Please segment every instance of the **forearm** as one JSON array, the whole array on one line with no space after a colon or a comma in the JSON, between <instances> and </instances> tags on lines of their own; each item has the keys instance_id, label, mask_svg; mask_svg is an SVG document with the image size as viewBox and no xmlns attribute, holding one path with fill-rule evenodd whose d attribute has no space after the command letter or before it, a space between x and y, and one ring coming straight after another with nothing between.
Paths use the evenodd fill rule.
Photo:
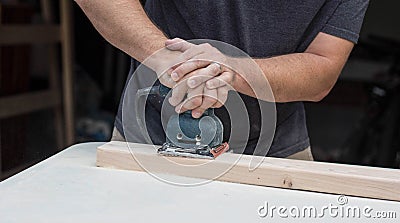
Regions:
<instances>
[{"instance_id":1,"label":"forearm","mask_svg":"<svg viewBox=\"0 0 400 223\"><path fill-rule=\"evenodd\" d=\"M254 75L254 72L248 72L244 71L240 72L243 77L237 78L234 86L236 90L242 93L265 100L270 100L266 91L267 87L267 79L273 93L274 98L276 102L307 101L319 101L329 92L334 85L343 66L334 64L327 58L309 53L298 53L296 54L290 54L271 58L261 59L255 59L256 64L261 68L264 76L258 75Z\"/></svg>"},{"instance_id":2,"label":"forearm","mask_svg":"<svg viewBox=\"0 0 400 223\"><path fill-rule=\"evenodd\" d=\"M141 62L158 50L164 47L164 44L167 39L165 35L153 24L147 16L138 0L75 0L82 9L98 31L105 39L118 48L137 60Z\"/></svg>"},{"instance_id":3,"label":"forearm","mask_svg":"<svg viewBox=\"0 0 400 223\"><path fill-rule=\"evenodd\" d=\"M234 83L234 88L240 92L260 99L269 101L271 98L266 89L268 84L270 85L276 102L309 101L319 101L327 95L336 82L343 68L354 45L352 42L320 32L304 53L297 53L262 59L255 59L256 65L246 66L250 62L236 62L238 69L239 76ZM263 71L261 75L254 69L258 66ZM268 83L264 80L267 79Z\"/></svg>"}]
</instances>

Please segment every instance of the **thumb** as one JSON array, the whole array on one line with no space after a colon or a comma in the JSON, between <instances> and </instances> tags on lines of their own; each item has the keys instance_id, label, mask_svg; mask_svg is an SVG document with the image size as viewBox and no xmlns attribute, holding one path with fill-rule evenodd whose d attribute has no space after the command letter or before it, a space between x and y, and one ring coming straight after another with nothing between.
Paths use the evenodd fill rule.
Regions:
<instances>
[{"instance_id":1,"label":"thumb","mask_svg":"<svg viewBox=\"0 0 400 223\"><path fill-rule=\"evenodd\" d=\"M195 44L193 44L179 38L175 38L173 39L168 39L165 43L166 48L173 51L179 51L183 52L187 50Z\"/></svg>"}]
</instances>

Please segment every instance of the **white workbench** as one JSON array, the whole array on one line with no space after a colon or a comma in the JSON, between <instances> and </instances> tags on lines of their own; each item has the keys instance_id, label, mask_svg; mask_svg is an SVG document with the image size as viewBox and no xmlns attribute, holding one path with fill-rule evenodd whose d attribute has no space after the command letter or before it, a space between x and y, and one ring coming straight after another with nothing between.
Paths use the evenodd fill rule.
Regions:
<instances>
[{"instance_id":1,"label":"white workbench","mask_svg":"<svg viewBox=\"0 0 400 223\"><path fill-rule=\"evenodd\" d=\"M20 223L27 222L97 222L201 222L278 222L282 221L317 222L400 222L400 203L396 202L352 197L347 197L348 203L342 206L338 204L338 195L334 195L264 187L221 182L213 182L205 185L192 187L181 187L163 183L143 172L104 169L95 166L96 154L96 147L102 143L87 143L73 146L54 156L0 183L0 223L16 222ZM297 206L300 211L306 206L314 206L320 214L322 208L331 204L340 207L356 206L362 209L367 206L373 209L369 219L362 215L358 218L332 217L326 209L324 218L294 218L290 216L289 209L293 206ZM268 216L262 219L258 213L258 208L268 202L269 207L274 206L284 206L288 208L286 219L279 216L276 209L273 217ZM377 214L377 211L396 211L397 219L378 219L371 217ZM293 213L297 210L292 208Z\"/></svg>"}]
</instances>

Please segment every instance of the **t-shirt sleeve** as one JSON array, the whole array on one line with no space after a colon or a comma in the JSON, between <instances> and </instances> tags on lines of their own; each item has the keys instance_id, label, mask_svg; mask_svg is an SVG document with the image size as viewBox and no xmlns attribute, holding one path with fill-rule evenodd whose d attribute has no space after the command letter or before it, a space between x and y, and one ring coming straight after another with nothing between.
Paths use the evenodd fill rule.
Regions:
<instances>
[{"instance_id":1,"label":"t-shirt sleeve","mask_svg":"<svg viewBox=\"0 0 400 223\"><path fill-rule=\"evenodd\" d=\"M339 4L337 8L322 30L322 32L348 40L354 43L357 43L364 18L366 11L368 6L369 0L342 0Z\"/></svg>"}]
</instances>

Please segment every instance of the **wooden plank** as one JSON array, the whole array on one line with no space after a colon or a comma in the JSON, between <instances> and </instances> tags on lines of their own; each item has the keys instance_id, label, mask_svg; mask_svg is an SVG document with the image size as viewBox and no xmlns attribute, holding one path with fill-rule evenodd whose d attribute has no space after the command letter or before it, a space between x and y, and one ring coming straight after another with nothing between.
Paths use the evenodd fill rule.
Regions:
<instances>
[{"instance_id":1,"label":"wooden plank","mask_svg":"<svg viewBox=\"0 0 400 223\"><path fill-rule=\"evenodd\" d=\"M44 90L46 91L40 91L29 93L25 93L11 96L1 97L0 100L0 118L4 118L31 112L60 105L60 97L58 91Z\"/></svg>"},{"instance_id":2,"label":"wooden plank","mask_svg":"<svg viewBox=\"0 0 400 223\"><path fill-rule=\"evenodd\" d=\"M165 157L157 155L154 146L148 145L129 143L129 148L127 143L123 142L109 142L97 149L97 166L102 167L128 170L143 171L142 167L152 173L160 173L204 179L214 179L216 171L229 170L215 180L238 183L292 189L337 194L400 201L400 170L328 163L272 158L257 157L228 153L222 155L213 161L175 157ZM250 171L248 167L251 159L256 162L262 161L262 163L257 169Z\"/></svg>"},{"instance_id":3,"label":"wooden plank","mask_svg":"<svg viewBox=\"0 0 400 223\"><path fill-rule=\"evenodd\" d=\"M59 25L0 25L0 45L18 45L23 44L44 43L57 43L61 41L60 30Z\"/></svg>"}]
</instances>

